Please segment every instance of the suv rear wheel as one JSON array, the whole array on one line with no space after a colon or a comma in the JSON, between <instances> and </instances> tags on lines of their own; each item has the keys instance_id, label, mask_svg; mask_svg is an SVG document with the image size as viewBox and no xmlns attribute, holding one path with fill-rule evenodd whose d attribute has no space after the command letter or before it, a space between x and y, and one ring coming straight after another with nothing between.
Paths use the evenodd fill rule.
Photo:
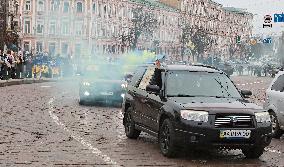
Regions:
<instances>
[{"instance_id":1,"label":"suv rear wheel","mask_svg":"<svg viewBox=\"0 0 284 167\"><path fill-rule=\"evenodd\" d=\"M125 121L124 123L126 136L131 139L137 139L139 136L141 132L141 131L135 129L135 124L130 113L131 113L131 110L132 109L128 108L126 113L124 115L124 121Z\"/></svg>"},{"instance_id":2,"label":"suv rear wheel","mask_svg":"<svg viewBox=\"0 0 284 167\"><path fill-rule=\"evenodd\" d=\"M159 136L159 140L158 138L160 149L163 155L167 157L175 157L177 153L177 148L174 144L175 139L174 130L172 124L169 119L165 119L163 122L162 126L160 127Z\"/></svg>"},{"instance_id":3,"label":"suv rear wheel","mask_svg":"<svg viewBox=\"0 0 284 167\"><path fill-rule=\"evenodd\" d=\"M250 159L254 159L258 158L263 154L264 150L264 148L262 147L251 147L253 148L243 149L242 150L243 154L247 157L246 158Z\"/></svg>"},{"instance_id":4,"label":"suv rear wheel","mask_svg":"<svg viewBox=\"0 0 284 167\"><path fill-rule=\"evenodd\" d=\"M274 112L270 112L270 114L272 125L272 136L273 138L277 138L278 139L282 136L283 132L280 128L276 114Z\"/></svg>"}]
</instances>

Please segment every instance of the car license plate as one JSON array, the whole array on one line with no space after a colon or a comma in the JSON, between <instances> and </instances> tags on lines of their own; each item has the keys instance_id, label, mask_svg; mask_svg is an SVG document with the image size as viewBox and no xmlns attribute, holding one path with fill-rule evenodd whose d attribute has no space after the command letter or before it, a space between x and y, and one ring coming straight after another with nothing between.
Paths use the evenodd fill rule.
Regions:
<instances>
[{"instance_id":1,"label":"car license plate","mask_svg":"<svg viewBox=\"0 0 284 167\"><path fill-rule=\"evenodd\" d=\"M246 139L250 138L251 134L251 130L221 130L220 133L220 138L222 139L226 138L227 139Z\"/></svg>"},{"instance_id":2,"label":"car license plate","mask_svg":"<svg viewBox=\"0 0 284 167\"><path fill-rule=\"evenodd\" d=\"M102 92L99 94L107 96L112 96L113 94L113 92Z\"/></svg>"}]
</instances>

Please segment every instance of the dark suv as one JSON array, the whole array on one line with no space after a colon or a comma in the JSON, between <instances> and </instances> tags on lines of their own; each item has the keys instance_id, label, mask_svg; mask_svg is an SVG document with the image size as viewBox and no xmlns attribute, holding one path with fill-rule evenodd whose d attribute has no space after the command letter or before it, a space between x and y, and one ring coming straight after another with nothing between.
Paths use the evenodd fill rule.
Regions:
<instances>
[{"instance_id":1,"label":"dark suv","mask_svg":"<svg viewBox=\"0 0 284 167\"><path fill-rule=\"evenodd\" d=\"M123 104L123 112L124 116L123 123L125 127L125 133L128 138L137 139L141 131L143 131L157 137L162 154L168 157L174 157L181 146L186 146L202 148L218 148L241 149L247 158L257 158L262 155L264 148L270 144L271 140L271 122L269 114L261 107L247 101L245 98L253 93L244 90L239 92L228 76L219 70L203 66L171 65L162 67L158 68L154 66L141 67L137 69L128 87Z\"/></svg>"}]
</instances>

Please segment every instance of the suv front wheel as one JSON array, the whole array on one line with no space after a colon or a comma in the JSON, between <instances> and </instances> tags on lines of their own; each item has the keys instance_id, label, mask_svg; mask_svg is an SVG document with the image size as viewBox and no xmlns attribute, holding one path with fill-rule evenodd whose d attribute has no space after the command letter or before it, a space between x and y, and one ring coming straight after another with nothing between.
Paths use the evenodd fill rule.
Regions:
<instances>
[{"instance_id":1,"label":"suv front wheel","mask_svg":"<svg viewBox=\"0 0 284 167\"><path fill-rule=\"evenodd\" d=\"M131 114L131 110L132 109L128 108L124 115L124 121L125 121L124 123L126 136L131 139L137 139L139 136L141 132L141 131L135 129L135 124L132 118Z\"/></svg>"},{"instance_id":2,"label":"suv front wheel","mask_svg":"<svg viewBox=\"0 0 284 167\"><path fill-rule=\"evenodd\" d=\"M174 144L175 139L174 130L172 124L169 119L165 119L163 122L162 126L160 127L159 136L158 140L159 142L160 149L163 155L167 157L175 157L177 153L177 148Z\"/></svg>"},{"instance_id":3,"label":"suv front wheel","mask_svg":"<svg viewBox=\"0 0 284 167\"><path fill-rule=\"evenodd\" d=\"M253 148L242 149L243 154L247 157L245 158L252 159L259 158L263 153L264 152L264 148L262 147L251 147Z\"/></svg>"}]
</instances>

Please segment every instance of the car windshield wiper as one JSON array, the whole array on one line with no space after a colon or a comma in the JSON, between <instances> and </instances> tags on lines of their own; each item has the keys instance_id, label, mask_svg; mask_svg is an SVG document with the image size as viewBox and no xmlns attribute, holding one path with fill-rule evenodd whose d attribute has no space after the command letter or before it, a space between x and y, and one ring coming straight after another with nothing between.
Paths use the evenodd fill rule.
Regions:
<instances>
[{"instance_id":1,"label":"car windshield wiper","mask_svg":"<svg viewBox=\"0 0 284 167\"><path fill-rule=\"evenodd\" d=\"M221 96L206 96L209 97L222 98L227 98L229 97Z\"/></svg>"},{"instance_id":2,"label":"car windshield wiper","mask_svg":"<svg viewBox=\"0 0 284 167\"><path fill-rule=\"evenodd\" d=\"M192 95L178 94L176 95L168 95L168 97L198 97L193 95Z\"/></svg>"}]
</instances>

